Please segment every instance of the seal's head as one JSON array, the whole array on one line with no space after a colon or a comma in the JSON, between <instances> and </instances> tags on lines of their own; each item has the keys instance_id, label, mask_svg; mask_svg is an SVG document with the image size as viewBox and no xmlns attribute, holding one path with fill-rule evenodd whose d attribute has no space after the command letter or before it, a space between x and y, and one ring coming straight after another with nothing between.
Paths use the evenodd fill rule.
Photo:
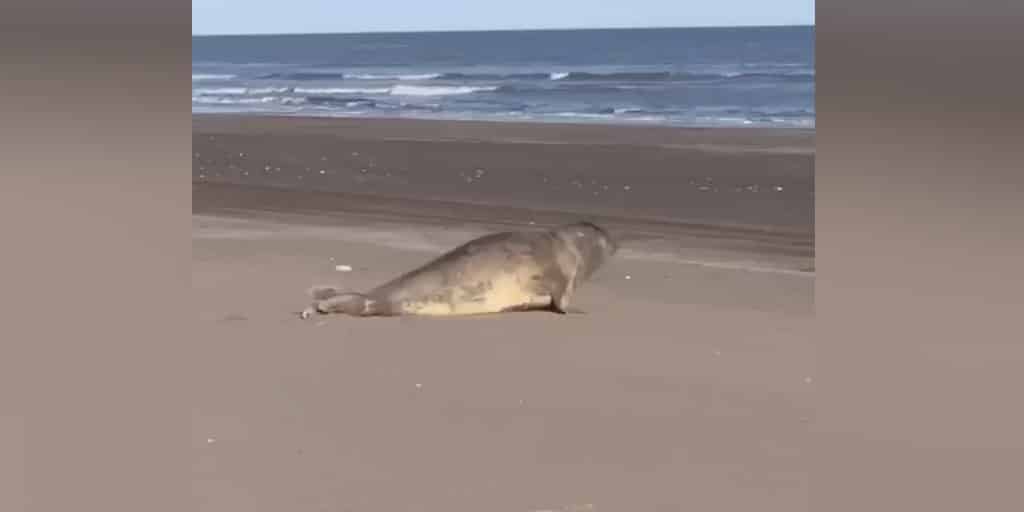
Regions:
<instances>
[{"instance_id":1,"label":"seal's head","mask_svg":"<svg viewBox=\"0 0 1024 512\"><path fill-rule=\"evenodd\" d=\"M605 261L613 256L618 251L618 245L606 230L590 222L578 222L557 228L555 232L575 248L582 258L583 276L588 277L596 271Z\"/></svg>"}]
</instances>

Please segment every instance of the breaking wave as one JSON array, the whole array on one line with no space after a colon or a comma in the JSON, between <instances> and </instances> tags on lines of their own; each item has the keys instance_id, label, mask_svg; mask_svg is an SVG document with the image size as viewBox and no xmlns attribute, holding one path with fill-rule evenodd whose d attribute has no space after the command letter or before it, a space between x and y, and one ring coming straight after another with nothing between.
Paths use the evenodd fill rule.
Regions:
<instances>
[{"instance_id":1,"label":"breaking wave","mask_svg":"<svg viewBox=\"0 0 1024 512\"><path fill-rule=\"evenodd\" d=\"M694 73L661 71L653 72L617 72L603 73L574 71L569 72L518 73L506 74L482 73L444 73L436 75L435 80L460 81L544 80L571 82L675 82L708 81L759 80L799 81L814 81L814 73Z\"/></svg>"},{"instance_id":2,"label":"breaking wave","mask_svg":"<svg viewBox=\"0 0 1024 512\"><path fill-rule=\"evenodd\" d=\"M201 81L209 81L230 80L236 77L236 75L228 74L214 74L192 73L192 82Z\"/></svg>"},{"instance_id":3,"label":"breaking wave","mask_svg":"<svg viewBox=\"0 0 1024 512\"><path fill-rule=\"evenodd\" d=\"M486 92L498 90L498 86L426 86L396 85L391 88L390 94L398 96L440 96L469 94L477 92Z\"/></svg>"},{"instance_id":4,"label":"breaking wave","mask_svg":"<svg viewBox=\"0 0 1024 512\"><path fill-rule=\"evenodd\" d=\"M441 74L435 73L411 74L374 74L354 74L345 76L346 79L367 80L387 80L410 81L428 80L437 78L441 76Z\"/></svg>"}]
</instances>

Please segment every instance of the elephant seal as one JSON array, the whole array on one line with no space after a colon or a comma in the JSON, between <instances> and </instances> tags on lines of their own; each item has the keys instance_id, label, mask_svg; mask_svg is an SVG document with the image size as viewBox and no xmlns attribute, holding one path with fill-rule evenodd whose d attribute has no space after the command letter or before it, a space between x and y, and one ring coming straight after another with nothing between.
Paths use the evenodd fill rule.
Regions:
<instances>
[{"instance_id":1,"label":"elephant seal","mask_svg":"<svg viewBox=\"0 0 1024 512\"><path fill-rule=\"evenodd\" d=\"M568 313L573 294L582 281L586 280L609 258L617 251L617 245L605 230L590 222L578 222L547 231L526 231L495 233L467 242L423 266L365 293L344 293L333 287L315 287L310 290L314 303L300 314L303 319L317 314L339 313L354 316L383 316L416 315L441 316L468 315L531 310L547 310L563 314Z\"/></svg>"}]
</instances>

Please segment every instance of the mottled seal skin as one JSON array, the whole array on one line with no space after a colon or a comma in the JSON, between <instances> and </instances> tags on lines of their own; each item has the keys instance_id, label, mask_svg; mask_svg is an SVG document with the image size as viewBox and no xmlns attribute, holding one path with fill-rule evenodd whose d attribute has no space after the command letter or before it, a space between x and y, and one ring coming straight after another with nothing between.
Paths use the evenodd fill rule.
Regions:
<instances>
[{"instance_id":1,"label":"mottled seal skin","mask_svg":"<svg viewBox=\"0 0 1024 512\"><path fill-rule=\"evenodd\" d=\"M596 272L605 261L616 253L617 245L605 230L590 222L578 222L547 231L529 231L496 233L467 242L425 265L365 293L344 293L332 287L315 287L309 291L315 302L300 315L305 319L317 314L339 313L354 316L428 315L433 316L471 315L514 311L547 310L563 314L570 312L570 302L577 287Z\"/></svg>"}]
</instances>

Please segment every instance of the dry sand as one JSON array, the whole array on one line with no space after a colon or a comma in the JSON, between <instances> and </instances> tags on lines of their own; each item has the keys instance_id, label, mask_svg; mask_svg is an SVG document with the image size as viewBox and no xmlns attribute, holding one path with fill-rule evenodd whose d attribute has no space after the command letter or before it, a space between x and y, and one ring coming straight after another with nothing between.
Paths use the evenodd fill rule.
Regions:
<instances>
[{"instance_id":1,"label":"dry sand","mask_svg":"<svg viewBox=\"0 0 1024 512\"><path fill-rule=\"evenodd\" d=\"M807 133L478 124L195 117L193 132L193 303L204 353L193 378L201 399L193 408L193 493L205 511L676 511L807 511L815 360L809 331L813 302L813 141ZM481 233L508 228L537 229L582 216L600 221L624 240L624 251L579 290L577 304L587 315L523 313L467 318L358 319L338 316L300 322L294 314L309 300L302 293L311 284L338 284L358 291L373 286ZM572 176L597 182L628 178L639 185L618 199L541 191L537 178L559 179L566 162L593 154L597 147L602 156ZM356 153L400 174L393 180L357 180L362 170L355 161L333 166L334 178L303 185L290 182L321 158ZM687 190L688 180L701 172L721 181L786 181L784 192L741 195ZM455 177L474 165L493 171L460 187ZM620 164L646 154L650 162L624 171ZM701 170L669 173L705 161Z\"/></svg>"}]
</instances>

